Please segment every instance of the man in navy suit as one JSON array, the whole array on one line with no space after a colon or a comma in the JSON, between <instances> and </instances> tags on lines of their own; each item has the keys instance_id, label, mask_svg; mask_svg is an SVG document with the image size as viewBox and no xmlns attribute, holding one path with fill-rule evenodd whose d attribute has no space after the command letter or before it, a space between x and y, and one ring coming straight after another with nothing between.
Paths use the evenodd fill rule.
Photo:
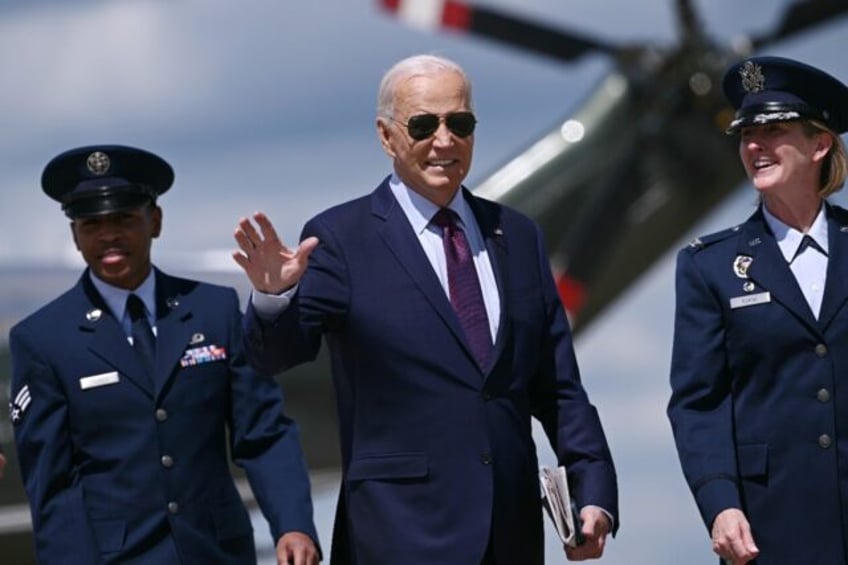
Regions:
<instances>
[{"instance_id":1,"label":"man in navy suit","mask_svg":"<svg viewBox=\"0 0 848 565\"><path fill-rule=\"evenodd\" d=\"M586 543L566 550L569 559L601 557L607 535L618 526L616 474L599 418L581 384L569 326L557 294L538 225L514 211L475 197L461 185L471 165L474 124L470 83L459 65L437 56L415 56L397 63L383 78L378 97L377 134L395 169L372 193L322 212L305 225L301 244L292 251L279 240L269 219L261 213L240 222L235 235L240 250L233 254L255 287L246 318L248 358L266 376L316 357L323 336L329 346L338 405L343 473L335 524L332 557L333 564L476 565L483 563L535 565L543 563L543 530L536 450L531 433L531 415L540 420L561 464L566 465L572 493L579 503Z\"/></svg>"},{"instance_id":2,"label":"man in navy suit","mask_svg":"<svg viewBox=\"0 0 848 565\"><path fill-rule=\"evenodd\" d=\"M848 154L839 134L848 131L848 87L829 74L798 61L777 57L756 57L734 64L725 74L722 88L737 112L728 132L738 134L740 160L760 200L755 212L741 225L695 240L678 253L675 326L668 411L683 471L711 537L713 551L728 563L845 565L848 561L848 299L848 212L826 200L843 186L848 170Z\"/></svg>"},{"instance_id":3,"label":"man in navy suit","mask_svg":"<svg viewBox=\"0 0 848 565\"><path fill-rule=\"evenodd\" d=\"M162 158L137 148L110 145L76 148L54 158L43 171L42 186L47 194L62 203L77 247L88 266L75 286L15 326L10 335L12 361L11 416L23 479L31 507L37 559L40 563L203 564L254 564L256 559L251 522L231 476L228 453L245 471L275 540L279 564L314 565L319 560L308 479L295 424L284 415L281 391L270 380L258 377L245 361L241 336L241 315L235 290L166 275L151 265L151 244L161 231L162 212L155 199L172 185L173 170Z\"/></svg>"}]
</instances>

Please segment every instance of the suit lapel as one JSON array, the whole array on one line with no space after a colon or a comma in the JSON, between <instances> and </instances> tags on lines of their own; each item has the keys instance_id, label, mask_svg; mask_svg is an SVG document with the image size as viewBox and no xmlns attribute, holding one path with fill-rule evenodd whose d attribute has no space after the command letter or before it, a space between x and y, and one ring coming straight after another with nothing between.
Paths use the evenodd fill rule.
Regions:
<instances>
[{"instance_id":1,"label":"suit lapel","mask_svg":"<svg viewBox=\"0 0 848 565\"><path fill-rule=\"evenodd\" d=\"M743 232L739 238L738 255L751 256L751 262L747 272L751 280L770 293L773 300L778 302L812 330L818 333L818 324L793 274L785 260L773 235L768 228L761 210L758 210L742 227Z\"/></svg>"},{"instance_id":2,"label":"suit lapel","mask_svg":"<svg viewBox=\"0 0 848 565\"><path fill-rule=\"evenodd\" d=\"M442 319L467 350L468 348L461 327L441 284L405 215L392 194L386 179L375 192L372 203L372 212L383 221L377 227L377 231L395 258L407 272Z\"/></svg>"},{"instance_id":3,"label":"suit lapel","mask_svg":"<svg viewBox=\"0 0 848 565\"><path fill-rule=\"evenodd\" d=\"M843 212L827 204L828 234L828 263L825 289L819 319L820 326L823 330L827 328L848 298L848 261L842 260L848 253L848 223Z\"/></svg>"},{"instance_id":4,"label":"suit lapel","mask_svg":"<svg viewBox=\"0 0 848 565\"><path fill-rule=\"evenodd\" d=\"M471 359L474 358L464 332L445 292L405 214L392 194L387 179L373 193L372 206L372 213L383 221L377 227L377 231L395 258L407 272L442 320L454 335L457 341ZM473 198L463 188L463 194L472 205L472 209L481 227L487 222L480 213L480 207L476 206ZM494 258L490 257L500 289L502 282ZM490 256L492 252L491 239L485 230L483 233ZM491 359L495 360L498 352L497 343ZM494 362L490 362L488 366L481 371L485 374Z\"/></svg>"},{"instance_id":5,"label":"suit lapel","mask_svg":"<svg viewBox=\"0 0 848 565\"><path fill-rule=\"evenodd\" d=\"M150 379L146 374L143 366L129 342L121 325L90 281L87 270L78 283L77 288L81 291L78 309L82 316L79 328L82 333L89 335L89 349L95 355L101 358L125 376L149 396L153 396Z\"/></svg>"},{"instance_id":6,"label":"suit lapel","mask_svg":"<svg viewBox=\"0 0 848 565\"><path fill-rule=\"evenodd\" d=\"M129 343L120 324L116 321L112 315L108 315L102 322L91 324L87 322L88 327L83 331L91 331L92 335L89 347L93 354L97 355L113 366L149 396L153 396L150 379L146 374L146 370Z\"/></svg>"},{"instance_id":7,"label":"suit lapel","mask_svg":"<svg viewBox=\"0 0 848 565\"><path fill-rule=\"evenodd\" d=\"M193 325L188 323L193 317L190 301L173 278L168 276L157 270L156 292L157 308L157 349L156 368L154 376L156 397L160 395L176 372L176 368L194 332Z\"/></svg>"}]
</instances>

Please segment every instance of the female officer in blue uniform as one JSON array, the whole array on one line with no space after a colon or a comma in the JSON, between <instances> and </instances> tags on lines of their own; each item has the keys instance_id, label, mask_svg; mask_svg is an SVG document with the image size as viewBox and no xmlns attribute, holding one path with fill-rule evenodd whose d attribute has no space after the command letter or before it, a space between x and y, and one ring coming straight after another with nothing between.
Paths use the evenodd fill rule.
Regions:
<instances>
[{"instance_id":1,"label":"female officer in blue uniform","mask_svg":"<svg viewBox=\"0 0 848 565\"><path fill-rule=\"evenodd\" d=\"M676 310L668 410L683 471L712 539L713 550L730 564L848 564L848 311L848 212L827 202L827 197L840 188L846 177L846 150L839 134L848 130L848 88L834 77L800 62L774 57L758 57L731 66L723 80L724 93L737 111L728 131L738 135L740 160L760 198L755 214L739 226L694 241L677 255Z\"/></svg>"},{"instance_id":2,"label":"female officer in blue uniform","mask_svg":"<svg viewBox=\"0 0 848 565\"><path fill-rule=\"evenodd\" d=\"M62 203L77 247L88 266L75 286L13 328L10 335L12 361L11 416L23 479L30 504L38 563L51 564L255 564L256 558L251 523L231 476L228 454L243 468L269 525L280 564L313 565L318 561L317 538L313 523L308 479L295 425L282 412L282 395L275 381L258 377L247 364L241 347L241 316L235 290L170 276L151 266L150 248L161 229L162 212L155 199L172 185L173 169L157 155L123 145L75 148L53 159L44 170L41 184L48 195Z\"/></svg>"}]
</instances>

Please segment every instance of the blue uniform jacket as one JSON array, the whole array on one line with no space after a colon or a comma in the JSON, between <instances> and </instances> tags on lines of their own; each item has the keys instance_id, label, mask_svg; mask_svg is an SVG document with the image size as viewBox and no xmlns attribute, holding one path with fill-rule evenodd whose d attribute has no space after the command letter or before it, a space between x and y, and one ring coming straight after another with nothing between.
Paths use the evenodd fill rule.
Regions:
<instances>
[{"instance_id":1,"label":"blue uniform jacket","mask_svg":"<svg viewBox=\"0 0 848 565\"><path fill-rule=\"evenodd\" d=\"M295 424L284 415L281 391L272 379L258 378L247 364L242 350L241 317L236 293L232 289L171 277L157 271L157 354L155 375L146 375L120 325L102 301L86 272L73 288L14 327L10 335L12 362L12 416L21 469L32 512L37 557L40 563L250 564L256 562L251 523L231 476L228 453L246 472L275 540L286 531L298 530L316 539L308 480Z\"/></svg>"},{"instance_id":2,"label":"blue uniform jacket","mask_svg":"<svg viewBox=\"0 0 848 565\"><path fill-rule=\"evenodd\" d=\"M531 432L531 415L540 419L560 461L568 466L573 492L580 504L597 504L617 516L616 474L600 422L581 384L569 326L555 288L538 226L515 212L465 193L483 234L499 289L502 313L491 365L483 371L477 366L449 300L406 217L389 190L387 179L374 193L326 211L307 223L302 235L320 238L291 306L272 324L264 324L250 308L246 316L249 356L262 373L269 374L315 357L323 335L329 347L338 405L344 479L336 515L332 564L470 565L480 563L491 535L497 563L542 564L543 535L537 455Z\"/></svg>"},{"instance_id":3,"label":"blue uniform jacket","mask_svg":"<svg viewBox=\"0 0 848 565\"><path fill-rule=\"evenodd\" d=\"M739 227L697 240L679 253L677 267L677 303L671 373L672 396L667 407L684 473L708 529L721 509L742 508L751 524L754 538L760 550L757 565L796 563L841 565L848 562L848 381L848 329L848 214L844 209L827 205L829 257L821 314L816 320L760 211Z\"/></svg>"}]
</instances>

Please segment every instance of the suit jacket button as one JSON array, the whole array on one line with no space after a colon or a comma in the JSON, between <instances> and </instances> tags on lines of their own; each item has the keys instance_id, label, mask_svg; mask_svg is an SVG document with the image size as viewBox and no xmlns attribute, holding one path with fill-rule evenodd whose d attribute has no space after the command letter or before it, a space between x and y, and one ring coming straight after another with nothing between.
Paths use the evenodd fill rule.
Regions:
<instances>
[{"instance_id":1,"label":"suit jacket button","mask_svg":"<svg viewBox=\"0 0 848 565\"><path fill-rule=\"evenodd\" d=\"M168 502L167 507L169 513L171 514L175 514L179 512L179 506L177 502L171 501L172 502Z\"/></svg>"},{"instance_id":2,"label":"suit jacket button","mask_svg":"<svg viewBox=\"0 0 848 565\"><path fill-rule=\"evenodd\" d=\"M163 422L167 420L168 418L168 413L165 409L161 408L160 408L155 411L155 417L158 422Z\"/></svg>"},{"instance_id":3,"label":"suit jacket button","mask_svg":"<svg viewBox=\"0 0 848 565\"><path fill-rule=\"evenodd\" d=\"M488 402L489 401L493 398L492 397L491 393L487 391L483 391L482 397L484 401Z\"/></svg>"},{"instance_id":4,"label":"suit jacket button","mask_svg":"<svg viewBox=\"0 0 848 565\"><path fill-rule=\"evenodd\" d=\"M166 468L170 468L173 466L174 462L172 457L168 455L163 455L161 458L161 462L162 466Z\"/></svg>"},{"instance_id":5,"label":"suit jacket button","mask_svg":"<svg viewBox=\"0 0 848 565\"><path fill-rule=\"evenodd\" d=\"M820 402L825 403L829 401L830 399L830 395L829 391L825 388L821 388L817 393L817 398Z\"/></svg>"},{"instance_id":6,"label":"suit jacket button","mask_svg":"<svg viewBox=\"0 0 848 565\"><path fill-rule=\"evenodd\" d=\"M819 446L823 448L828 448L832 445L832 441L831 437L827 434L823 434L819 436L818 441Z\"/></svg>"},{"instance_id":7,"label":"suit jacket button","mask_svg":"<svg viewBox=\"0 0 848 565\"><path fill-rule=\"evenodd\" d=\"M817 344L814 350L816 355L820 358L822 358L826 356L828 351L826 346L823 344Z\"/></svg>"},{"instance_id":8,"label":"suit jacket button","mask_svg":"<svg viewBox=\"0 0 848 565\"><path fill-rule=\"evenodd\" d=\"M490 465L491 463L491 458L490 454L486 453L482 453L480 457L481 462L485 465Z\"/></svg>"}]
</instances>

